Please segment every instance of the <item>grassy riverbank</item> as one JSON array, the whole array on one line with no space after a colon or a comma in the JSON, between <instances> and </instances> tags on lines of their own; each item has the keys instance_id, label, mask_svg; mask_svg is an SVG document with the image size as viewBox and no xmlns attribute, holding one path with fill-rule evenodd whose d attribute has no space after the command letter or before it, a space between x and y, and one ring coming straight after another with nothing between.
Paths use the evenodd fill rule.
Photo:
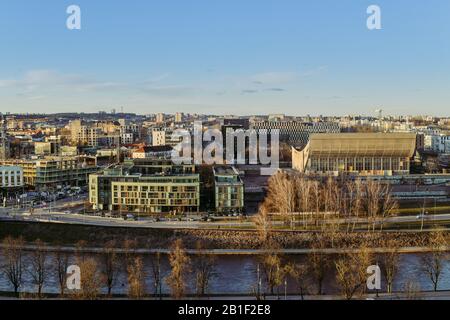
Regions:
<instances>
[{"instance_id":1,"label":"grassy riverbank","mask_svg":"<svg viewBox=\"0 0 450 320\"><path fill-rule=\"evenodd\" d=\"M22 236L26 242L30 243L39 239L53 246L75 246L77 242L84 241L87 247L101 247L110 240L115 240L119 245L127 240L136 240L138 248L155 249L168 249L176 239L181 239L186 249L195 249L197 242L201 241L206 249L260 249L262 244L256 231L243 230L173 229L135 228L93 226L29 222L9 222L0 222L0 239L10 236L15 237ZM370 244L372 248L382 247L382 242L387 239L401 240L403 246L426 246L426 234L418 232L391 232L387 233L373 232L362 232L346 233L342 232L333 235L333 244L329 243L328 247L357 248L363 241ZM277 241L281 248L289 249L308 248L313 240L313 233L309 232L289 231L275 231L271 234Z\"/></svg>"}]
</instances>

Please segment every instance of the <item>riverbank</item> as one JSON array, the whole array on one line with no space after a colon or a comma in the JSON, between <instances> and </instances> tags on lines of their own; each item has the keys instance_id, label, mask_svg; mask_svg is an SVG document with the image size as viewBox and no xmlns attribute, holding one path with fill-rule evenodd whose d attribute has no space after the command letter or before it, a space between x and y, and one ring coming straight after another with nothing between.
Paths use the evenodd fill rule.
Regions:
<instances>
[{"instance_id":1,"label":"riverbank","mask_svg":"<svg viewBox=\"0 0 450 320\"><path fill-rule=\"evenodd\" d=\"M439 290L437 291L399 292L387 293L370 293L355 297L351 300L450 300L450 290ZM13 292L7 291L0 291L0 300L20 300L24 299L29 300L78 300L75 296L68 295L64 296L57 294L44 294L39 298L36 293L28 292L22 292L18 295ZM296 300L313 301L336 300L347 300L341 295L302 295L291 293L277 295L265 295L259 300ZM254 295L247 295L223 294L219 295L215 294L213 295L198 296L196 295L188 295L182 300L220 300L224 301L231 300L247 301L252 300L257 300ZM101 293L96 300L130 300L126 294L114 294L110 296ZM146 296L139 300L156 301L160 300L162 301L173 300L170 295L164 294L160 296Z\"/></svg>"},{"instance_id":2,"label":"riverbank","mask_svg":"<svg viewBox=\"0 0 450 320\"><path fill-rule=\"evenodd\" d=\"M333 248L317 249L303 248L301 249L281 249L275 250L271 249L270 252L276 252L285 255L304 255L313 252L335 255L335 254L352 253L356 253L362 250L358 248ZM185 252L190 255L206 254L213 255L242 255L246 256L251 255L261 255L267 252L267 250L259 249L209 249L205 250L191 249L186 249ZM385 248L375 248L363 249L372 253L379 254L392 252L394 251L399 254L406 254L423 253L436 252L436 249L428 247L403 247L395 249ZM80 248L75 246L47 246L46 250L50 252L63 252L75 254L80 252L83 253L100 254L105 252L105 248L101 247L84 247ZM163 254L169 254L172 250L159 248L150 249L144 248L131 249L116 247L114 250L116 254L129 254L129 253L146 255ZM34 251L39 249L39 247L32 244L27 244L20 247L25 251ZM439 249L441 251L446 252L450 252L450 246L446 246ZM0 248L6 248L4 244L0 243Z\"/></svg>"},{"instance_id":3,"label":"riverbank","mask_svg":"<svg viewBox=\"0 0 450 320\"><path fill-rule=\"evenodd\" d=\"M95 250L103 248L108 241L115 240L118 249L124 248L123 244L127 240L133 240L139 250L150 253L161 252L166 254L175 240L181 239L185 248L194 253L198 242L201 242L204 249L222 254L251 254L259 251L264 245L257 232L247 230L167 229L131 228L58 224L37 222L1 221L0 225L0 240L9 236L14 237L22 236L27 244L31 245L36 239L40 239L52 247L64 247L68 250L73 250L78 242L83 241L85 250ZM331 252L340 248L353 249L359 248L363 242L376 251L384 247L382 243L388 239L398 240L403 248L417 248L418 252L425 252L427 245L427 234L422 232L391 232L387 233L375 232L357 232L353 233L337 233L333 235L333 243L325 243L324 248L339 248L337 249L325 249ZM273 231L272 235L284 252L290 254L305 254L320 234L315 234L311 232L291 231Z\"/></svg>"}]
</instances>

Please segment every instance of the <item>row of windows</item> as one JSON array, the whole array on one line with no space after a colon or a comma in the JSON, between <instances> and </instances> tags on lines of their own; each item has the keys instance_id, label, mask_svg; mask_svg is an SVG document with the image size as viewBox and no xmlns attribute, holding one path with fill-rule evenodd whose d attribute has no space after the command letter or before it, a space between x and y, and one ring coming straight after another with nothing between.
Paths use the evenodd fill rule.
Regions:
<instances>
[{"instance_id":1,"label":"row of windows","mask_svg":"<svg viewBox=\"0 0 450 320\"><path fill-rule=\"evenodd\" d=\"M113 198L113 204L118 205L118 204L127 205L164 205L168 206L173 205L198 206L198 200L196 199L144 199L122 198L120 202L118 198Z\"/></svg>"},{"instance_id":2,"label":"row of windows","mask_svg":"<svg viewBox=\"0 0 450 320\"><path fill-rule=\"evenodd\" d=\"M221 194L230 193L237 193L242 192L242 187L225 187L221 186L217 188L219 193Z\"/></svg>"},{"instance_id":3,"label":"row of windows","mask_svg":"<svg viewBox=\"0 0 450 320\"><path fill-rule=\"evenodd\" d=\"M237 200L233 200L231 201L218 201L218 207L243 207L243 203L241 201Z\"/></svg>"},{"instance_id":4,"label":"row of windows","mask_svg":"<svg viewBox=\"0 0 450 320\"><path fill-rule=\"evenodd\" d=\"M356 158L353 157L349 158L313 158L309 159L308 166L310 170L317 171L370 171L393 170L391 171L409 170L409 163L408 159L398 158Z\"/></svg>"},{"instance_id":5,"label":"row of windows","mask_svg":"<svg viewBox=\"0 0 450 320\"><path fill-rule=\"evenodd\" d=\"M138 198L147 199L145 198L154 199L167 199L165 198L174 199L184 199L198 198L198 194L196 193L149 193L129 192L114 192L113 195L115 197L119 197L119 193L121 198Z\"/></svg>"},{"instance_id":6,"label":"row of windows","mask_svg":"<svg viewBox=\"0 0 450 320\"><path fill-rule=\"evenodd\" d=\"M133 185L125 186L121 185L120 187L120 191L137 192L141 191L144 192L196 192L198 187L194 186L141 186ZM115 185L113 187L113 191L119 191L119 186Z\"/></svg>"}]
</instances>

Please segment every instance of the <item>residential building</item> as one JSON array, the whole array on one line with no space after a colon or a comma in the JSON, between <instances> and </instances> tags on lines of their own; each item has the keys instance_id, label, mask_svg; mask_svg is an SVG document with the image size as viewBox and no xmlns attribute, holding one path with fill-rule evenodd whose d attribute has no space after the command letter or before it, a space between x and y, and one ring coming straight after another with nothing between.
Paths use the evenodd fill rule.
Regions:
<instances>
[{"instance_id":1,"label":"residential building","mask_svg":"<svg viewBox=\"0 0 450 320\"><path fill-rule=\"evenodd\" d=\"M60 185L82 186L87 184L89 174L94 173L98 171L98 167L93 165L89 165L82 161L80 157L63 157L49 156L39 159L17 160L13 159L0 161L0 165L10 165L22 167L23 172L23 181L25 185L32 187L38 190L52 189Z\"/></svg>"},{"instance_id":2,"label":"residential building","mask_svg":"<svg viewBox=\"0 0 450 320\"><path fill-rule=\"evenodd\" d=\"M17 166L0 166L0 187L1 189L10 188L15 188L22 187L24 186L23 175L23 170L21 167Z\"/></svg>"},{"instance_id":3,"label":"residential building","mask_svg":"<svg viewBox=\"0 0 450 320\"><path fill-rule=\"evenodd\" d=\"M0 113L0 160L4 159L8 159L10 155L10 145L9 140L7 134L7 123L6 121Z\"/></svg>"},{"instance_id":4,"label":"residential building","mask_svg":"<svg viewBox=\"0 0 450 320\"><path fill-rule=\"evenodd\" d=\"M137 149L132 152L132 158L135 159L155 158L159 158L168 159L171 157L173 149L171 146L163 145L159 145L161 146L143 146Z\"/></svg>"},{"instance_id":5,"label":"residential building","mask_svg":"<svg viewBox=\"0 0 450 320\"><path fill-rule=\"evenodd\" d=\"M183 121L184 115L183 113L179 112L178 111L175 115L175 117L174 121L177 123L179 123Z\"/></svg>"},{"instance_id":6,"label":"residential building","mask_svg":"<svg viewBox=\"0 0 450 320\"><path fill-rule=\"evenodd\" d=\"M176 135L173 130L166 128L162 128L164 129L153 129L152 134L152 145L155 146L162 146L166 145L171 146L173 147L177 145L181 142L183 137L180 135Z\"/></svg>"},{"instance_id":7,"label":"residential building","mask_svg":"<svg viewBox=\"0 0 450 320\"><path fill-rule=\"evenodd\" d=\"M199 176L195 171L195 165L175 165L170 161L164 160L134 159L98 174L92 174L89 179L89 200L95 210L106 210L124 213L128 212L141 213L157 213L170 212L174 213L193 212L198 212L200 199L200 183Z\"/></svg>"},{"instance_id":8,"label":"residential building","mask_svg":"<svg viewBox=\"0 0 450 320\"><path fill-rule=\"evenodd\" d=\"M69 128L71 132L71 138L72 142L81 145L89 146L93 147L98 146L99 142L98 143L98 139L102 134L102 129L98 127L93 127L86 125L82 125L81 120L74 120L69 123Z\"/></svg>"},{"instance_id":9,"label":"residential building","mask_svg":"<svg viewBox=\"0 0 450 320\"><path fill-rule=\"evenodd\" d=\"M215 208L218 213L239 213L243 211L244 205L244 184L240 177L238 172L234 166L217 166L213 168L215 188Z\"/></svg>"},{"instance_id":10,"label":"residential building","mask_svg":"<svg viewBox=\"0 0 450 320\"><path fill-rule=\"evenodd\" d=\"M156 116L156 123L163 123L165 119L165 115L162 113L158 113Z\"/></svg>"},{"instance_id":11,"label":"residential building","mask_svg":"<svg viewBox=\"0 0 450 320\"><path fill-rule=\"evenodd\" d=\"M442 134L426 134L424 138L424 149L430 151L432 151L438 153L450 153L450 135L445 134L441 133Z\"/></svg>"}]
</instances>

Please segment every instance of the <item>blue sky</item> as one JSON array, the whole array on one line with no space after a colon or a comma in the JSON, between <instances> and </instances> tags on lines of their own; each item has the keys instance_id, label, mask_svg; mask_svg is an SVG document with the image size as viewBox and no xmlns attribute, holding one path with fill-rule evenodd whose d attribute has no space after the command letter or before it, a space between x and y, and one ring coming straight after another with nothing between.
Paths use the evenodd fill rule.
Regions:
<instances>
[{"instance_id":1,"label":"blue sky","mask_svg":"<svg viewBox=\"0 0 450 320\"><path fill-rule=\"evenodd\" d=\"M114 108L136 113L173 112L240 114L283 113L295 115L314 114L373 114L374 109L381 107L389 114L427 114L450 116L450 0L415 1L399 0L196 0L88 0L60 1L0 0L0 112L18 112L109 111ZM82 30L66 29L66 8L72 4L81 6ZM381 6L382 30L367 30L367 7L372 4Z\"/></svg>"}]
</instances>

